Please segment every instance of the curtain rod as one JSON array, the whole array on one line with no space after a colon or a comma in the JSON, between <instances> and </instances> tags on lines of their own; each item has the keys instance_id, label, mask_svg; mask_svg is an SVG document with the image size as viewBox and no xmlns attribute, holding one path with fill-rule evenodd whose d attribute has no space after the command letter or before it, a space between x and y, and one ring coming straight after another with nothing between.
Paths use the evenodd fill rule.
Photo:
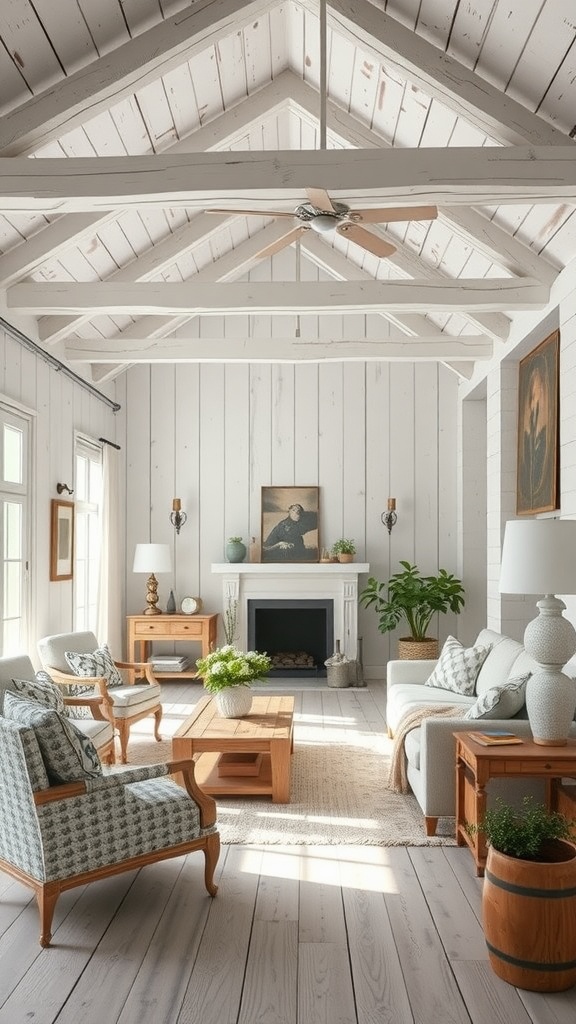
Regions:
<instances>
[{"instance_id":1,"label":"curtain rod","mask_svg":"<svg viewBox=\"0 0 576 1024\"><path fill-rule=\"evenodd\" d=\"M106 396L95 387L73 371L69 367L54 356L47 352L24 333L0 316L0 327L17 342L40 357L57 371L62 373L81 387L107 405L116 413L122 406Z\"/></svg>"},{"instance_id":2,"label":"curtain rod","mask_svg":"<svg viewBox=\"0 0 576 1024\"><path fill-rule=\"evenodd\" d=\"M103 437L98 438L98 440L101 443L108 445L113 448L117 450L121 450L121 446L112 441L109 440Z\"/></svg>"}]
</instances>

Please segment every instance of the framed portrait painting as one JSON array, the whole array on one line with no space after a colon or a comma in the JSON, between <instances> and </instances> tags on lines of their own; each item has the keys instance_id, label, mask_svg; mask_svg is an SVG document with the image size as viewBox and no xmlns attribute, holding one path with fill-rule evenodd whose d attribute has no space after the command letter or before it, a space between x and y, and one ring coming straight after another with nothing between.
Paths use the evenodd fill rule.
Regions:
<instances>
[{"instance_id":1,"label":"framed portrait painting","mask_svg":"<svg viewBox=\"0 0 576 1024\"><path fill-rule=\"evenodd\" d=\"M73 576L74 534L74 502L52 499L51 504L51 537L50 560L50 581L72 580Z\"/></svg>"},{"instance_id":2,"label":"framed portrait painting","mask_svg":"<svg viewBox=\"0 0 576 1024\"><path fill-rule=\"evenodd\" d=\"M518 429L517 486L517 515L530 515L559 509L559 332L555 331L519 363Z\"/></svg>"},{"instance_id":3,"label":"framed portrait painting","mask_svg":"<svg viewBox=\"0 0 576 1024\"><path fill-rule=\"evenodd\" d=\"M319 488L315 486L309 487L292 487L262 486L262 497L261 562L291 563L298 562L317 562L319 558Z\"/></svg>"}]
</instances>

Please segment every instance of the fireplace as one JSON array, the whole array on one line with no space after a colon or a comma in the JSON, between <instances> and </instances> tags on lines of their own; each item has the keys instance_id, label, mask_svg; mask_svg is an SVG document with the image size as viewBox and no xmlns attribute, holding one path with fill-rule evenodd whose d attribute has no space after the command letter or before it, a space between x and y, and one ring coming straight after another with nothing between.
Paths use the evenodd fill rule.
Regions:
<instances>
[{"instance_id":1,"label":"fireplace","mask_svg":"<svg viewBox=\"0 0 576 1024\"><path fill-rule=\"evenodd\" d=\"M310 599L247 599L247 639L249 648L267 652L272 659L273 666L270 676L326 677L325 661L334 651L334 609L332 600Z\"/></svg>"},{"instance_id":2,"label":"fireplace","mask_svg":"<svg viewBox=\"0 0 576 1024\"><path fill-rule=\"evenodd\" d=\"M271 563L212 563L212 572L220 575L222 583L221 600L221 615L228 607L235 606L237 613L236 641L243 650L254 646L254 634L249 635L249 606L252 602L273 604L272 610L280 617L285 631L287 619L279 610L279 605L285 608L293 603L293 609L305 602L322 606L331 605L333 621L324 623L325 641L315 655L316 662L321 662L333 653L336 640L340 640L342 652L352 661L357 657L358 628L358 580L360 574L368 574L369 563L325 564L297 563L286 565L278 565ZM270 646L266 642L264 650Z\"/></svg>"}]
</instances>

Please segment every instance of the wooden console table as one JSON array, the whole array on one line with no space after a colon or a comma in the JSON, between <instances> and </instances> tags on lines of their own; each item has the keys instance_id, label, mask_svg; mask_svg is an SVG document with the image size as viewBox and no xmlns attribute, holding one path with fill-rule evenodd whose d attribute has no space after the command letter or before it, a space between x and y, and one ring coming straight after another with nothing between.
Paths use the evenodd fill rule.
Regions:
<instances>
[{"instance_id":1,"label":"wooden console table","mask_svg":"<svg viewBox=\"0 0 576 1024\"><path fill-rule=\"evenodd\" d=\"M456 838L459 846L468 845L475 859L477 875L483 875L487 856L485 837L482 833L468 834L467 825L477 825L483 820L487 803L486 785L491 778L543 778L547 780L547 806L553 806L552 793L552 781L563 777L576 778L576 739L569 739L565 746L547 747L534 743L531 739L522 737L522 744L494 746L484 746L474 741L468 733L454 733L456 740Z\"/></svg>"},{"instance_id":2,"label":"wooden console table","mask_svg":"<svg viewBox=\"0 0 576 1024\"><path fill-rule=\"evenodd\" d=\"M201 644L201 656L205 657L216 644L218 613L206 615L163 614L152 616L146 614L127 616L127 661L132 662L145 662L150 654L152 641L194 641ZM197 678L196 668L181 672L155 672L156 678Z\"/></svg>"}]
</instances>

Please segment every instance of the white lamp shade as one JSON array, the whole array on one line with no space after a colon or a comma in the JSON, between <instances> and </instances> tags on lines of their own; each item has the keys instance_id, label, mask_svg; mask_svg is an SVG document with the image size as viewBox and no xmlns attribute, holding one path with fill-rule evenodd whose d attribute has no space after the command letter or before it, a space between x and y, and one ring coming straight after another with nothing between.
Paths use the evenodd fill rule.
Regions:
<instances>
[{"instance_id":1,"label":"white lamp shade","mask_svg":"<svg viewBox=\"0 0 576 1024\"><path fill-rule=\"evenodd\" d=\"M166 572L170 572L172 567L170 548L168 544L148 543L140 543L136 545L133 566L133 572L137 573L139 572L152 574Z\"/></svg>"},{"instance_id":2,"label":"white lamp shade","mask_svg":"<svg viewBox=\"0 0 576 1024\"><path fill-rule=\"evenodd\" d=\"M506 523L502 554L499 588L500 593L576 595L576 520L538 519L510 521Z\"/></svg>"}]
</instances>

